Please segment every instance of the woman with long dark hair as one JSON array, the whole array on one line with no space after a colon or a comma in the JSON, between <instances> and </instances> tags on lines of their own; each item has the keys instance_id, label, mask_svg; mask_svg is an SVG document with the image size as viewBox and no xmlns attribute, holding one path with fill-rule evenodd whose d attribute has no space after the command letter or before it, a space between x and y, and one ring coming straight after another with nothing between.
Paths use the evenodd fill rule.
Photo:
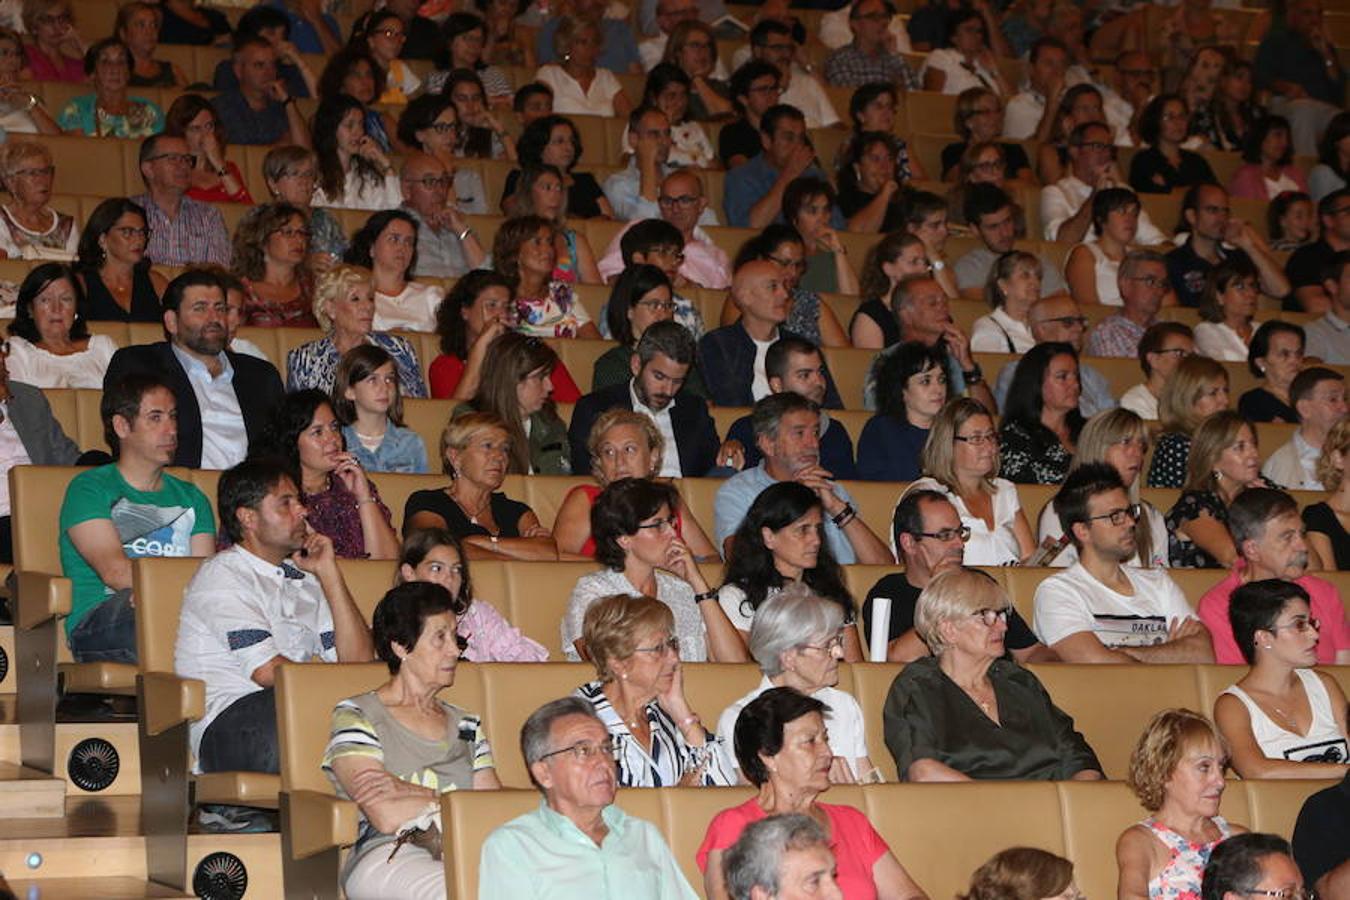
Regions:
<instances>
[{"instance_id":1,"label":"woman with long dark hair","mask_svg":"<svg viewBox=\"0 0 1350 900\"><path fill-rule=\"evenodd\" d=\"M1231 177L1228 187L1231 197L1269 201L1284 191L1309 191L1305 173L1295 163L1291 127L1287 119L1279 116L1267 116L1256 122L1243 145L1242 156L1244 163Z\"/></svg>"},{"instance_id":2,"label":"woman with long dark hair","mask_svg":"<svg viewBox=\"0 0 1350 900\"><path fill-rule=\"evenodd\" d=\"M922 470L920 458L934 419L946 403L949 395L944 355L939 349L916 342L907 342L883 358L877 379L878 412L868 420L859 438L857 455L858 477L865 480L910 482L920 477Z\"/></svg>"},{"instance_id":3,"label":"woman with long dark hair","mask_svg":"<svg viewBox=\"0 0 1350 900\"><path fill-rule=\"evenodd\" d=\"M318 184L313 205L353 209L379 210L396 208L402 204L401 184L388 158L366 128L366 106L346 93L323 100L313 117L312 138L318 164Z\"/></svg>"},{"instance_id":4,"label":"woman with long dark hair","mask_svg":"<svg viewBox=\"0 0 1350 900\"><path fill-rule=\"evenodd\" d=\"M632 377L630 359L637 342L648 327L657 322L673 320L675 307L671 282L660 268L645 264L629 266L616 280L605 311L611 335L619 343L596 360L593 371L592 391L619 383L625 383Z\"/></svg>"},{"instance_id":5,"label":"woman with long dark hair","mask_svg":"<svg viewBox=\"0 0 1350 900\"><path fill-rule=\"evenodd\" d=\"M1331 120L1319 146L1319 162L1309 173L1309 192L1314 202L1319 203L1323 198L1337 190L1345 188L1350 180L1350 112L1342 112Z\"/></svg>"},{"instance_id":6,"label":"woman with long dark hair","mask_svg":"<svg viewBox=\"0 0 1350 900\"><path fill-rule=\"evenodd\" d=\"M567 475L570 471L567 426L558 415L551 397L552 386L550 375L559 360L555 352L542 340L509 331L497 337L489 347L477 391L469 404L475 411L495 414L505 425L510 445L507 472L521 474Z\"/></svg>"},{"instance_id":7,"label":"woman with long dark hair","mask_svg":"<svg viewBox=\"0 0 1350 900\"><path fill-rule=\"evenodd\" d=\"M1001 475L1014 483L1059 484L1066 476L1084 420L1078 408L1080 393L1078 357L1072 346L1062 342L1047 342L1035 346L1018 362L1009 391L1000 431L1002 450Z\"/></svg>"},{"instance_id":8,"label":"woman with long dark hair","mask_svg":"<svg viewBox=\"0 0 1350 900\"><path fill-rule=\"evenodd\" d=\"M517 145L520 165L545 164L556 166L563 174L567 195L567 216L574 218L613 217L613 209L591 172L573 172L580 160L583 150L580 134L573 122L561 115L547 115L535 120L525 127ZM521 170L517 169L508 174L501 199L501 209L509 215L515 214L508 202L515 192Z\"/></svg>"},{"instance_id":9,"label":"woman with long dark hair","mask_svg":"<svg viewBox=\"0 0 1350 900\"><path fill-rule=\"evenodd\" d=\"M101 202L88 217L78 245L77 268L85 296L86 305L83 314L89 321L158 322L162 320L160 297L168 284L162 275L152 270L145 252L149 235L145 210L127 198L111 198Z\"/></svg>"}]
</instances>

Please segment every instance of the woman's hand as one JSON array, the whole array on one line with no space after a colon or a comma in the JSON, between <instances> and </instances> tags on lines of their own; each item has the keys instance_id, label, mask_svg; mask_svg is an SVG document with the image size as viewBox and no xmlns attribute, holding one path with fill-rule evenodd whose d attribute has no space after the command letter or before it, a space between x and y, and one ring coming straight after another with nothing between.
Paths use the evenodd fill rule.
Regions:
<instances>
[{"instance_id":1,"label":"woman's hand","mask_svg":"<svg viewBox=\"0 0 1350 900\"><path fill-rule=\"evenodd\" d=\"M846 253L845 249L836 232L831 226L826 225L817 236L816 243L833 253L838 254Z\"/></svg>"},{"instance_id":2,"label":"woman's hand","mask_svg":"<svg viewBox=\"0 0 1350 900\"><path fill-rule=\"evenodd\" d=\"M853 784L857 783L848 760L844 757L835 756L832 760L829 772L829 780L831 784Z\"/></svg>"},{"instance_id":3,"label":"woman's hand","mask_svg":"<svg viewBox=\"0 0 1350 900\"><path fill-rule=\"evenodd\" d=\"M691 726L684 724L693 714L684 693L682 664L677 659L669 687L663 692L658 694L656 699L661 709L667 713L674 721L676 725L682 732Z\"/></svg>"},{"instance_id":4,"label":"woman's hand","mask_svg":"<svg viewBox=\"0 0 1350 900\"><path fill-rule=\"evenodd\" d=\"M696 593L705 593L709 588L698 567L692 552L682 539L676 538L672 540L667 550L666 568L690 584Z\"/></svg>"},{"instance_id":5,"label":"woman's hand","mask_svg":"<svg viewBox=\"0 0 1350 900\"><path fill-rule=\"evenodd\" d=\"M387 172L390 167L388 158L371 136L366 135L361 138L357 146L357 154L365 158L375 165L383 172Z\"/></svg>"},{"instance_id":6,"label":"woman's hand","mask_svg":"<svg viewBox=\"0 0 1350 900\"><path fill-rule=\"evenodd\" d=\"M361 466L351 454L345 453L339 457L339 462L333 473L348 491L356 497L359 504L371 499L370 487L369 482Z\"/></svg>"}]
</instances>

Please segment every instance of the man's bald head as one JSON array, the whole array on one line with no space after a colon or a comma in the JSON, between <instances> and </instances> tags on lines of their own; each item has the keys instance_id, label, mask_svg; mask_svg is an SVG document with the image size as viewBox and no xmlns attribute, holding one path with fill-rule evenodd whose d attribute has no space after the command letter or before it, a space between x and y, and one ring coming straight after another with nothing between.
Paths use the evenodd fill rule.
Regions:
<instances>
[{"instance_id":1,"label":"man's bald head","mask_svg":"<svg viewBox=\"0 0 1350 900\"><path fill-rule=\"evenodd\" d=\"M692 171L681 169L668 174L659 188L658 200L661 217L681 231L687 243L691 238L691 234L707 204L701 179Z\"/></svg>"},{"instance_id":2,"label":"man's bald head","mask_svg":"<svg viewBox=\"0 0 1350 900\"><path fill-rule=\"evenodd\" d=\"M421 216L428 216L441 211L445 208L449 194L450 182L444 164L428 154L417 152L406 156L401 175L402 192L406 204Z\"/></svg>"},{"instance_id":3,"label":"man's bald head","mask_svg":"<svg viewBox=\"0 0 1350 900\"><path fill-rule=\"evenodd\" d=\"M784 284L782 267L770 260L754 260L741 266L734 274L731 291L732 300L749 324L753 321L778 325L787 319L788 297Z\"/></svg>"},{"instance_id":4,"label":"man's bald head","mask_svg":"<svg viewBox=\"0 0 1350 900\"><path fill-rule=\"evenodd\" d=\"M1076 301L1066 293L1059 293L1041 298L1033 304L1029 314L1029 322L1032 333L1038 343L1053 341L1069 343L1081 353L1086 331L1086 322Z\"/></svg>"}]
</instances>

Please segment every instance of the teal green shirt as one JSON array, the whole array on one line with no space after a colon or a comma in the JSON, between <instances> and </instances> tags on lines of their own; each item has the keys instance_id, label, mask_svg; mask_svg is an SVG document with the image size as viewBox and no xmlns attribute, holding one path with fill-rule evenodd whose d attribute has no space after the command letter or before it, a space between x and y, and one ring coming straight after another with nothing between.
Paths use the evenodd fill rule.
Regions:
<instances>
[{"instance_id":1,"label":"teal green shirt","mask_svg":"<svg viewBox=\"0 0 1350 900\"><path fill-rule=\"evenodd\" d=\"M191 555L191 535L216 533L211 503L196 486L164 473L159 491L146 492L135 489L123 479L114 463L80 473L69 484L61 507L59 548L63 574L73 582L72 613L66 620L67 635L96 606L112 592L70 541L68 529L84 522L101 519L110 520L116 529L127 557L185 557Z\"/></svg>"},{"instance_id":2,"label":"teal green shirt","mask_svg":"<svg viewBox=\"0 0 1350 900\"><path fill-rule=\"evenodd\" d=\"M612 803L601 814L609 831L599 847L569 819L541 803L538 810L521 816L497 828L486 839L480 856L478 900L697 900L698 896L690 887L659 830L650 822L628 816Z\"/></svg>"}]
</instances>

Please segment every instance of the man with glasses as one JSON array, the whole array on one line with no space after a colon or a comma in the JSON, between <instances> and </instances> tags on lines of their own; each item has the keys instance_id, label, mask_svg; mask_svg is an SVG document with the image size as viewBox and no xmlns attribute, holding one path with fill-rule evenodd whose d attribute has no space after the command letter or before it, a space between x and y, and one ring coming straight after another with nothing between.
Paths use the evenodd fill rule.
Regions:
<instances>
[{"instance_id":1,"label":"man with glasses","mask_svg":"<svg viewBox=\"0 0 1350 900\"><path fill-rule=\"evenodd\" d=\"M658 313L665 318L649 326L639 339L631 357L632 379L588 393L577 402L570 420L569 437L573 475L590 475L592 464L589 446L593 424L608 410L618 408L639 412L651 419L665 440L660 477L704 477L730 457L739 457L740 446L723 447L705 400L683 387L695 358L695 341L684 326L669 320L675 310L668 308Z\"/></svg>"},{"instance_id":2,"label":"man with glasses","mask_svg":"<svg viewBox=\"0 0 1350 900\"><path fill-rule=\"evenodd\" d=\"M1053 501L1064 531L1078 552L1079 562L1041 582L1035 593L1034 629L1039 638L1066 663L1207 663L1215 661L1209 631L1195 616L1181 590L1164 569L1125 566L1137 554L1136 526L1142 510L1132 502L1115 467L1105 463L1092 463L1071 472Z\"/></svg>"},{"instance_id":3,"label":"man with glasses","mask_svg":"<svg viewBox=\"0 0 1350 900\"><path fill-rule=\"evenodd\" d=\"M1330 365L1350 365L1350 249L1336 252L1323 268L1321 278L1329 303L1326 312L1304 326L1306 334L1306 355L1317 358Z\"/></svg>"},{"instance_id":4,"label":"man with glasses","mask_svg":"<svg viewBox=\"0 0 1350 900\"><path fill-rule=\"evenodd\" d=\"M1317 241L1299 248L1289 258L1284 269L1294 293L1286 297L1284 308L1291 311L1324 312L1330 305L1329 291L1324 287L1323 273L1335 254L1350 251L1350 188L1341 188L1323 198L1318 205L1320 236Z\"/></svg>"},{"instance_id":5,"label":"man with glasses","mask_svg":"<svg viewBox=\"0 0 1350 900\"><path fill-rule=\"evenodd\" d=\"M1089 122L1074 127L1069 139L1070 172L1058 181L1042 188L1040 202L1045 241L1079 243L1087 237L1092 219L1092 201L1098 191L1113 187L1129 187L1115 163L1112 131L1105 123ZM1136 239L1139 245L1156 245L1164 242L1166 237L1151 220L1147 212L1140 209Z\"/></svg>"},{"instance_id":6,"label":"man with glasses","mask_svg":"<svg viewBox=\"0 0 1350 900\"><path fill-rule=\"evenodd\" d=\"M244 145L287 145L310 146L310 135L302 115L284 80L278 76L276 48L266 39L256 35L243 37L237 41L233 54L233 69L239 84L236 88L219 93L211 101L218 120L225 127L226 143Z\"/></svg>"},{"instance_id":7,"label":"man with glasses","mask_svg":"<svg viewBox=\"0 0 1350 900\"><path fill-rule=\"evenodd\" d=\"M1034 303L1028 315L1030 330L1037 343L1058 342L1069 344L1079 353L1080 411L1086 419L1100 412L1118 406L1105 376L1082 358L1088 322L1076 301L1066 293L1043 297ZM1016 368L1014 365L1004 365L995 383L993 395L1001 409L1006 402Z\"/></svg>"},{"instance_id":8,"label":"man with glasses","mask_svg":"<svg viewBox=\"0 0 1350 900\"><path fill-rule=\"evenodd\" d=\"M1201 890L1202 900L1315 900L1314 892L1304 890L1304 880L1292 856L1289 844L1278 835L1250 832L1231 836L1215 846L1204 869ZM1328 900L1336 900L1339 895L1327 894Z\"/></svg>"},{"instance_id":9,"label":"man with glasses","mask_svg":"<svg viewBox=\"0 0 1350 900\"><path fill-rule=\"evenodd\" d=\"M1132 250L1127 253L1118 270L1117 280L1122 303L1121 311L1102 320L1089 333L1085 352L1090 356L1133 358L1137 356L1140 341L1148 328L1154 324L1163 300L1170 289L1164 255L1150 250Z\"/></svg>"},{"instance_id":10,"label":"man with glasses","mask_svg":"<svg viewBox=\"0 0 1350 900\"><path fill-rule=\"evenodd\" d=\"M1177 240L1179 245L1167 254L1168 275L1180 305L1194 308L1199 306L1210 270L1231 256L1246 256L1259 272L1261 291L1271 297L1285 297L1290 291L1289 282L1267 244L1246 221L1232 219L1228 191L1216 185L1200 184L1190 188L1183 197Z\"/></svg>"},{"instance_id":11,"label":"man with glasses","mask_svg":"<svg viewBox=\"0 0 1350 900\"><path fill-rule=\"evenodd\" d=\"M991 183L980 182L967 186L963 209L966 220L974 229L981 243L961 256L952 267L963 298L983 300L985 287L994 264L1002 255L1014 250L1019 228L1025 229L1024 213L1003 189ZM1053 263L1043 251L1039 256L1042 273L1042 292L1047 295L1069 291L1060 266Z\"/></svg>"},{"instance_id":12,"label":"man with glasses","mask_svg":"<svg viewBox=\"0 0 1350 900\"><path fill-rule=\"evenodd\" d=\"M228 268L234 254L222 213L211 204L197 201L185 196L191 185L191 172L195 159L189 152L185 139L161 134L144 139L139 149L139 168L147 191L130 199L145 210L149 235L145 250L146 257L157 266L181 266L206 262Z\"/></svg>"},{"instance_id":13,"label":"man with glasses","mask_svg":"<svg viewBox=\"0 0 1350 900\"><path fill-rule=\"evenodd\" d=\"M1350 623L1337 588L1329 582L1309 574L1310 556L1303 523L1296 501L1285 492L1269 488L1249 488L1238 494L1229 507L1227 526L1238 555L1228 575L1202 596L1197 612L1212 634L1215 662L1230 665L1244 665L1244 659L1234 639L1228 612L1232 593L1241 585L1268 579L1279 579L1297 584L1307 592L1312 617L1320 621L1321 629L1316 651L1319 664L1350 664Z\"/></svg>"},{"instance_id":14,"label":"man with glasses","mask_svg":"<svg viewBox=\"0 0 1350 900\"><path fill-rule=\"evenodd\" d=\"M464 218L463 212L487 213L486 200L479 189L476 203L481 208L462 210L458 201L449 202L450 193L460 172L450 177L441 161L422 152L406 156L401 175L403 207L417 222L417 260L414 278L448 278L457 277L484 264L486 253L474 230ZM473 175L467 170L460 170L466 174Z\"/></svg>"},{"instance_id":15,"label":"man with glasses","mask_svg":"<svg viewBox=\"0 0 1350 900\"><path fill-rule=\"evenodd\" d=\"M628 221L659 217L661 213L659 202L660 191L664 178L673 170L668 158L672 145L671 124L665 114L654 106L640 106L628 116L627 146L631 152L626 168L611 175L604 181L603 190L613 209L617 219ZM712 211L704 210L710 218L702 224L718 225Z\"/></svg>"},{"instance_id":16,"label":"man with glasses","mask_svg":"<svg viewBox=\"0 0 1350 900\"><path fill-rule=\"evenodd\" d=\"M532 713L522 727L520 744L531 780L543 795L539 808L496 828L483 843L479 867L479 897L522 899L591 900L632 896L652 900L698 900L659 830L652 823L628 816L614 804L617 788L615 749L609 731L586 700L573 695L549 702Z\"/></svg>"},{"instance_id":17,"label":"man with glasses","mask_svg":"<svg viewBox=\"0 0 1350 900\"><path fill-rule=\"evenodd\" d=\"M1290 489L1320 491L1325 489L1316 471L1329 430L1347 415L1346 389L1344 376L1338 371L1321 366L1312 366L1302 370L1294 378L1289 388L1290 404L1299 414L1299 424L1291 438L1271 455L1262 466L1262 474L1271 482Z\"/></svg>"},{"instance_id":18,"label":"man with glasses","mask_svg":"<svg viewBox=\"0 0 1350 900\"><path fill-rule=\"evenodd\" d=\"M616 237L619 256L616 268L609 255L613 248L613 242L599 266L602 277L610 280L621 271L637 264L652 265L662 270L672 284L672 299L675 305L674 320L685 326L696 340L702 337L705 331L704 322L698 307L679 290L685 281L680 272L687 259L682 248L683 238L679 228L665 220L650 218L631 223ZM599 318L599 327L603 338L612 339L613 335L609 327L606 300ZM701 394L707 394L701 386L696 389ZM695 374L695 384L702 385Z\"/></svg>"},{"instance_id":19,"label":"man with glasses","mask_svg":"<svg viewBox=\"0 0 1350 900\"><path fill-rule=\"evenodd\" d=\"M922 488L904 494L893 513L893 545L904 566L904 571L883 576L869 591L862 610L864 632L869 639L873 625L873 609L877 598L889 598L890 604L886 661L907 663L931 654L914 629L914 616L920 595L935 575L962 565L964 550L970 531L947 496L937 491ZM1051 661L1055 658L1039 641L1014 607L1009 610L1008 627L1004 640L1005 646L1020 663Z\"/></svg>"},{"instance_id":20,"label":"man with glasses","mask_svg":"<svg viewBox=\"0 0 1350 900\"><path fill-rule=\"evenodd\" d=\"M874 82L897 84L908 90L918 90L921 86L911 67L897 49L895 39L889 29L895 11L888 0L856 0L848 7L848 25L853 37L852 42L833 51L824 62L825 81L832 86L855 87Z\"/></svg>"},{"instance_id":21,"label":"man with glasses","mask_svg":"<svg viewBox=\"0 0 1350 900\"><path fill-rule=\"evenodd\" d=\"M731 99L738 117L721 128L718 135L718 157L728 171L760 155L764 151L760 130L762 118L770 108L778 104L781 93L780 74L777 67L763 60L750 60L735 70L730 81Z\"/></svg>"},{"instance_id":22,"label":"man with glasses","mask_svg":"<svg viewBox=\"0 0 1350 900\"><path fill-rule=\"evenodd\" d=\"M686 284L716 290L726 289L731 283L730 259L701 226L718 224L715 213L709 208L701 178L693 170L677 169L665 176L661 183L657 199L661 220L677 230L679 240L669 245L673 256L678 256L678 266L672 277L672 284L678 288ZM608 283L632 263L622 249L626 236L640 223L631 223L614 236L598 263L599 274ZM695 336L701 336L701 326Z\"/></svg>"},{"instance_id":23,"label":"man with glasses","mask_svg":"<svg viewBox=\"0 0 1350 900\"><path fill-rule=\"evenodd\" d=\"M832 127L841 121L820 80L812 74L798 66L795 60L798 48L798 36L791 25L776 19L765 18L756 24L750 33L750 49L752 58L767 61L779 70L781 93L778 102L794 107L804 117L807 127L812 129ZM799 38L806 39L803 29Z\"/></svg>"}]
</instances>

